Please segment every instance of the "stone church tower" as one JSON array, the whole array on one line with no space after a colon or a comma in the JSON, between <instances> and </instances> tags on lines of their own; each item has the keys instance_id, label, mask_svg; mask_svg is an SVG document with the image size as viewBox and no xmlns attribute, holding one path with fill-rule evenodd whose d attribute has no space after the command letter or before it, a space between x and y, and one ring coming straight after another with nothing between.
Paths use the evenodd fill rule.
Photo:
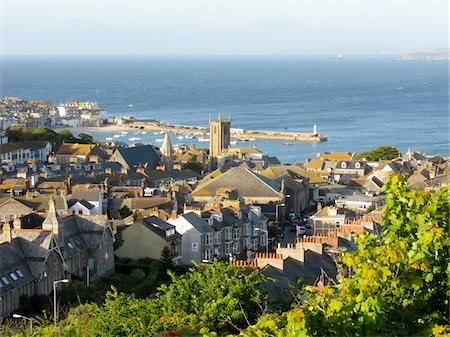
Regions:
<instances>
[{"instance_id":1,"label":"stone church tower","mask_svg":"<svg viewBox=\"0 0 450 337\"><path fill-rule=\"evenodd\" d=\"M166 133L161 147L160 150L162 155L161 162L165 167L165 170L171 170L173 167L173 163L172 154L173 150L171 142L168 134Z\"/></svg>"},{"instance_id":2,"label":"stone church tower","mask_svg":"<svg viewBox=\"0 0 450 337\"><path fill-rule=\"evenodd\" d=\"M209 119L210 129L210 157L213 161L220 153L221 155L222 150L230 148L230 134L231 116L227 119L223 119L219 113L218 119Z\"/></svg>"}]
</instances>

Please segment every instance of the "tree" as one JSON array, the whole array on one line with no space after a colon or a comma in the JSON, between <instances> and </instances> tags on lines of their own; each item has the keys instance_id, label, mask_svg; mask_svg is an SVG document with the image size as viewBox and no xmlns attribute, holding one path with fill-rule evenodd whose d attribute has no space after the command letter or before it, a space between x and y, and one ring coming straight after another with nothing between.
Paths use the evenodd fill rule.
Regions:
<instances>
[{"instance_id":1,"label":"tree","mask_svg":"<svg viewBox=\"0 0 450 337\"><path fill-rule=\"evenodd\" d=\"M341 261L349 272L349 277L341 279L338 285L324 287L318 294L312 293L303 307L309 333L331 336L380 335L404 335L431 334L426 330L434 328L434 334L442 330L442 326L448 324L448 297L450 293L448 286L449 274L449 206L450 192L447 188L435 193L428 193L409 190L406 179L398 176L393 176L385 183L386 203L383 213L383 224L385 228L381 240L374 234L363 233L357 236L358 251L345 254Z\"/></svg>"},{"instance_id":2,"label":"tree","mask_svg":"<svg viewBox=\"0 0 450 337\"><path fill-rule=\"evenodd\" d=\"M393 176L385 183L386 203L383 213L383 225L385 229L380 240L376 235L364 233L357 236L358 251L351 253L346 253L340 260L348 274L346 278L341 278L336 286L330 285L323 287L319 292L313 291L309 292L306 300L297 308L282 314L270 314L265 316L255 325L241 332L242 336L382 336L419 336L426 335L445 336L450 332L445 326L449 324L448 299L450 292L448 287L449 273L449 208L450 191L447 187L436 193L428 193L410 190L404 177Z\"/></svg>"},{"instance_id":3,"label":"tree","mask_svg":"<svg viewBox=\"0 0 450 337\"><path fill-rule=\"evenodd\" d=\"M183 167L185 169L190 169L198 173L201 173L203 166L200 162L197 161L197 155L192 155Z\"/></svg>"},{"instance_id":4,"label":"tree","mask_svg":"<svg viewBox=\"0 0 450 337\"><path fill-rule=\"evenodd\" d=\"M88 134L84 133L80 133L78 138L79 138L80 143L94 143L94 140L92 136Z\"/></svg>"},{"instance_id":5,"label":"tree","mask_svg":"<svg viewBox=\"0 0 450 337\"><path fill-rule=\"evenodd\" d=\"M395 147L389 146L381 146L369 151L359 153L361 154L356 155L354 159L359 160L365 159L369 161L389 160L397 158L402 155L401 154Z\"/></svg>"},{"instance_id":6,"label":"tree","mask_svg":"<svg viewBox=\"0 0 450 337\"><path fill-rule=\"evenodd\" d=\"M63 130L62 130L58 133L60 138L61 142L69 142L75 140L75 138L70 130L65 129Z\"/></svg>"},{"instance_id":7,"label":"tree","mask_svg":"<svg viewBox=\"0 0 450 337\"><path fill-rule=\"evenodd\" d=\"M132 212L129 208L128 206L124 205L123 207L119 209L119 213L120 215L123 219L131 215L132 213Z\"/></svg>"},{"instance_id":8,"label":"tree","mask_svg":"<svg viewBox=\"0 0 450 337\"><path fill-rule=\"evenodd\" d=\"M167 272L167 270L172 270L174 266L173 263L173 255L171 250L169 247L165 246L162 251L160 261L161 259L162 264L161 266L163 270L162 271L165 275Z\"/></svg>"}]
</instances>

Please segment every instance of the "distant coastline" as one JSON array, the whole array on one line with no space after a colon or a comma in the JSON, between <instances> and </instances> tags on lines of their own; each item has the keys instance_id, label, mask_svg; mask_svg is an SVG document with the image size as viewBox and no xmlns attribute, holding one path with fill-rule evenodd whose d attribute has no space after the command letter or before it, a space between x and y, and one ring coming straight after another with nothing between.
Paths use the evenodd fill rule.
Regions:
<instances>
[{"instance_id":1,"label":"distant coastline","mask_svg":"<svg viewBox=\"0 0 450 337\"><path fill-rule=\"evenodd\" d=\"M405 53L401 55L401 59L404 60L446 60L450 59L450 50L448 49L436 49L436 50L425 52L415 52Z\"/></svg>"}]
</instances>

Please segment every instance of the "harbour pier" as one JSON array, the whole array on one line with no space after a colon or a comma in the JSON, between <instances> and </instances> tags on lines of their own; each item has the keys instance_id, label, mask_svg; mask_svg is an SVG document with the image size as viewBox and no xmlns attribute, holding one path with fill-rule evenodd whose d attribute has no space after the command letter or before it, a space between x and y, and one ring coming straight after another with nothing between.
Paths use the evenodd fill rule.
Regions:
<instances>
[{"instance_id":1,"label":"harbour pier","mask_svg":"<svg viewBox=\"0 0 450 337\"><path fill-rule=\"evenodd\" d=\"M325 135L315 132L308 133L306 132L280 131L253 130L239 129L232 129L230 131L230 136L237 139L249 140L253 138L258 139L278 140L291 141L320 142L328 141ZM129 128L133 128L174 133L180 133L199 136L209 136L209 127L172 124L160 121L136 121L126 124Z\"/></svg>"}]
</instances>

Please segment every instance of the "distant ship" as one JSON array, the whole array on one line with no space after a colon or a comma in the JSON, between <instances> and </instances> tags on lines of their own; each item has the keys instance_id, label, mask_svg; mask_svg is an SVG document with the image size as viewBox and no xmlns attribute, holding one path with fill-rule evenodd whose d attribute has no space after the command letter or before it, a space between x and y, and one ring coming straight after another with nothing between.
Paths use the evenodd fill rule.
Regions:
<instances>
[{"instance_id":1,"label":"distant ship","mask_svg":"<svg viewBox=\"0 0 450 337\"><path fill-rule=\"evenodd\" d=\"M209 138L203 137L199 137L198 140L200 142L208 142L211 140Z\"/></svg>"},{"instance_id":2,"label":"distant ship","mask_svg":"<svg viewBox=\"0 0 450 337\"><path fill-rule=\"evenodd\" d=\"M342 54L341 53L337 53L339 54L334 58L337 60L343 60L344 58Z\"/></svg>"}]
</instances>

